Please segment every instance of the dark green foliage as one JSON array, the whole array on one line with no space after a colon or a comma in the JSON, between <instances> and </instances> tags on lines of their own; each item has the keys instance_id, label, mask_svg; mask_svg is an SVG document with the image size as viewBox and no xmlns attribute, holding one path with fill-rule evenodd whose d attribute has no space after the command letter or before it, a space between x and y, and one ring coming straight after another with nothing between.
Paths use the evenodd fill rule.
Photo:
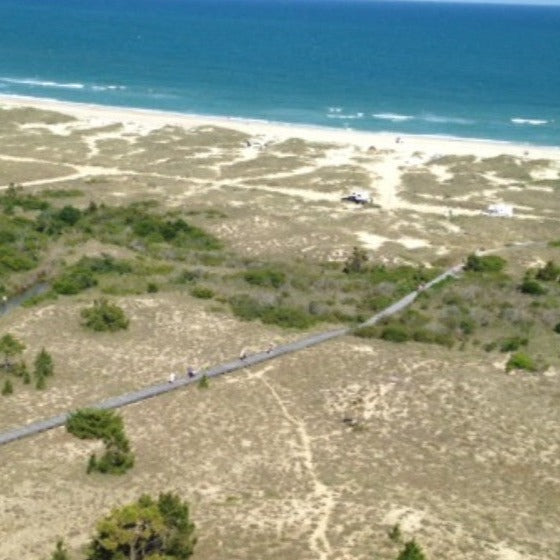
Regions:
<instances>
[{"instance_id":1,"label":"dark green foliage","mask_svg":"<svg viewBox=\"0 0 560 560\"><path fill-rule=\"evenodd\" d=\"M6 379L3 386L1 393L5 396L10 395L13 393L13 387L12 382L8 379Z\"/></svg>"},{"instance_id":2,"label":"dark green foliage","mask_svg":"<svg viewBox=\"0 0 560 560\"><path fill-rule=\"evenodd\" d=\"M124 274L132 272L132 266L127 261L116 259L109 255L104 254L100 257L83 257L75 264L67 268L57 280L53 284L53 288L57 293L67 295L76 294L84 290L94 286L98 283L97 276L105 274Z\"/></svg>"},{"instance_id":3,"label":"dark green foliage","mask_svg":"<svg viewBox=\"0 0 560 560\"><path fill-rule=\"evenodd\" d=\"M413 540L406 543L405 544L404 548L398 556L396 560L427 560L419 545Z\"/></svg>"},{"instance_id":4,"label":"dark green foliage","mask_svg":"<svg viewBox=\"0 0 560 560\"><path fill-rule=\"evenodd\" d=\"M500 352L512 352L518 350L522 346L527 346L529 339L518 336L513 336L503 340L500 344Z\"/></svg>"},{"instance_id":5,"label":"dark green foliage","mask_svg":"<svg viewBox=\"0 0 560 560\"><path fill-rule=\"evenodd\" d=\"M502 271L506 265L506 261L502 258L496 255L479 256L474 254L468 255L464 269L468 271L487 273L493 273Z\"/></svg>"},{"instance_id":6,"label":"dark green foliage","mask_svg":"<svg viewBox=\"0 0 560 560\"><path fill-rule=\"evenodd\" d=\"M536 280L529 276L525 276L525 277L519 288L521 292L530 295L543 295L547 293L547 290Z\"/></svg>"},{"instance_id":7,"label":"dark green foliage","mask_svg":"<svg viewBox=\"0 0 560 560\"><path fill-rule=\"evenodd\" d=\"M556 266L553 261L548 261L545 266L539 269L536 274L536 279L538 280L551 282L552 281L558 281L560 277L560 267Z\"/></svg>"},{"instance_id":8,"label":"dark green foliage","mask_svg":"<svg viewBox=\"0 0 560 560\"><path fill-rule=\"evenodd\" d=\"M198 286L198 285L191 288L190 293L192 296L201 299L212 299L215 295L213 290L207 287L203 286Z\"/></svg>"},{"instance_id":9,"label":"dark green foliage","mask_svg":"<svg viewBox=\"0 0 560 560\"><path fill-rule=\"evenodd\" d=\"M280 288L286 281L286 276L284 272L273 268L261 268L247 271L244 275L245 281L252 285L269 287L274 288Z\"/></svg>"},{"instance_id":10,"label":"dark green foliage","mask_svg":"<svg viewBox=\"0 0 560 560\"><path fill-rule=\"evenodd\" d=\"M101 439L105 445L105 452L99 460L95 455L90 456L87 469L88 474L94 470L102 473L117 474L123 474L134 465L134 456L131 451L129 443L124 432L124 426L121 416L112 411L96 409L82 409L70 415L66 422L66 430L81 439Z\"/></svg>"},{"instance_id":11,"label":"dark green foliage","mask_svg":"<svg viewBox=\"0 0 560 560\"><path fill-rule=\"evenodd\" d=\"M560 334L560 322L555 325L554 330L556 333Z\"/></svg>"},{"instance_id":12,"label":"dark green foliage","mask_svg":"<svg viewBox=\"0 0 560 560\"><path fill-rule=\"evenodd\" d=\"M40 377L48 377L53 375L54 370L54 366L52 358L50 354L43 347L37 355L34 362L34 374L37 378Z\"/></svg>"},{"instance_id":13,"label":"dark green foliage","mask_svg":"<svg viewBox=\"0 0 560 560\"><path fill-rule=\"evenodd\" d=\"M67 225L72 226L76 224L80 219L82 215L80 210L70 205L67 205L55 213L55 218L61 222Z\"/></svg>"},{"instance_id":14,"label":"dark green foliage","mask_svg":"<svg viewBox=\"0 0 560 560\"><path fill-rule=\"evenodd\" d=\"M316 322L316 318L302 309L278 305L278 306L262 303L246 294L231 297L229 302L233 312L236 316L244 320L254 320L258 319L267 324L275 324L287 328L293 328L304 329L310 327Z\"/></svg>"},{"instance_id":15,"label":"dark green foliage","mask_svg":"<svg viewBox=\"0 0 560 560\"><path fill-rule=\"evenodd\" d=\"M74 295L89 288L97 285L97 280L91 272L72 268L61 275L53 284L53 288L58 294L69 295Z\"/></svg>"},{"instance_id":16,"label":"dark green foliage","mask_svg":"<svg viewBox=\"0 0 560 560\"><path fill-rule=\"evenodd\" d=\"M161 560L187 560L193 553L196 542L195 527L190 519L188 503L184 502L175 493L160 494L157 502L145 494L136 502L114 510L98 523L96 534L88 547L87 560L122 560L130 558L137 560L144 560L152 557Z\"/></svg>"},{"instance_id":17,"label":"dark green foliage","mask_svg":"<svg viewBox=\"0 0 560 560\"><path fill-rule=\"evenodd\" d=\"M518 352L511 356L506 364L506 371L510 371L514 369L518 369L527 371L532 372L536 372L539 368L535 360L528 355L522 352Z\"/></svg>"},{"instance_id":18,"label":"dark green foliage","mask_svg":"<svg viewBox=\"0 0 560 560\"><path fill-rule=\"evenodd\" d=\"M123 310L119 306L109 303L106 299L103 298L95 300L92 307L81 309L81 316L84 320L83 325L86 327L95 331L106 331L115 332L115 331L128 328L129 322L125 315Z\"/></svg>"},{"instance_id":19,"label":"dark green foliage","mask_svg":"<svg viewBox=\"0 0 560 560\"><path fill-rule=\"evenodd\" d=\"M82 409L70 414L66 422L66 428L68 432L80 439L97 439L110 440L118 438L118 434L122 433L124 429L124 424L120 415L113 411L98 409Z\"/></svg>"},{"instance_id":20,"label":"dark green foliage","mask_svg":"<svg viewBox=\"0 0 560 560\"><path fill-rule=\"evenodd\" d=\"M405 327L402 327L398 325L390 325L382 329L380 337L385 340L398 343L405 342L409 340L409 335Z\"/></svg>"},{"instance_id":21,"label":"dark green foliage","mask_svg":"<svg viewBox=\"0 0 560 560\"><path fill-rule=\"evenodd\" d=\"M153 282L149 282L147 286L147 292L150 293L157 293L159 290L159 288L157 284Z\"/></svg>"},{"instance_id":22,"label":"dark green foliage","mask_svg":"<svg viewBox=\"0 0 560 560\"><path fill-rule=\"evenodd\" d=\"M64 541L62 539L58 539L55 550L51 556L49 560L70 560L70 557L64 545Z\"/></svg>"}]
</instances>

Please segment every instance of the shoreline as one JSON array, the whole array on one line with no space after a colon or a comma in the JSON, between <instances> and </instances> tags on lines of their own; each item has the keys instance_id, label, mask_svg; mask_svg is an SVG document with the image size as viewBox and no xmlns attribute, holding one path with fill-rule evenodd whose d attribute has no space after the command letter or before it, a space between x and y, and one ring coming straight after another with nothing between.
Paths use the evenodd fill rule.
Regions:
<instances>
[{"instance_id":1,"label":"shoreline","mask_svg":"<svg viewBox=\"0 0 560 560\"><path fill-rule=\"evenodd\" d=\"M297 138L313 142L354 145L366 149L374 147L378 150L393 150L405 153L424 152L445 155L478 155L483 158L506 154L522 157L560 159L560 147L511 142L503 140L477 139L438 135L416 135L392 132L376 132L294 123L276 122L232 116L228 117L175 112L160 110L61 101L54 99L2 94L0 98L0 108L6 109L26 107L57 112L97 124L108 123L134 124L147 131L167 126L178 126L186 129L201 126L216 126L240 131L250 135L282 140Z\"/></svg>"}]
</instances>

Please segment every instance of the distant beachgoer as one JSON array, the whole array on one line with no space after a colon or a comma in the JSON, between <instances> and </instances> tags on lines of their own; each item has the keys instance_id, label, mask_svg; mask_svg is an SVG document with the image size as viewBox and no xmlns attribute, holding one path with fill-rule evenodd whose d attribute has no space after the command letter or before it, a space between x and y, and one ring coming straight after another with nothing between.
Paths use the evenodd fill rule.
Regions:
<instances>
[{"instance_id":1,"label":"distant beachgoer","mask_svg":"<svg viewBox=\"0 0 560 560\"><path fill-rule=\"evenodd\" d=\"M188 377L191 378L195 376L196 374L196 373L192 366L188 366L187 371Z\"/></svg>"},{"instance_id":2,"label":"distant beachgoer","mask_svg":"<svg viewBox=\"0 0 560 560\"><path fill-rule=\"evenodd\" d=\"M274 348L274 344L271 343L267 348L266 352L268 353L266 354L270 354Z\"/></svg>"},{"instance_id":3,"label":"distant beachgoer","mask_svg":"<svg viewBox=\"0 0 560 560\"><path fill-rule=\"evenodd\" d=\"M173 371L169 376L169 380L168 378L169 383L171 383L175 382L176 379L176 375Z\"/></svg>"},{"instance_id":4,"label":"distant beachgoer","mask_svg":"<svg viewBox=\"0 0 560 560\"><path fill-rule=\"evenodd\" d=\"M244 348L243 348L240 353L239 358L241 360L245 360L247 357L247 350Z\"/></svg>"}]
</instances>

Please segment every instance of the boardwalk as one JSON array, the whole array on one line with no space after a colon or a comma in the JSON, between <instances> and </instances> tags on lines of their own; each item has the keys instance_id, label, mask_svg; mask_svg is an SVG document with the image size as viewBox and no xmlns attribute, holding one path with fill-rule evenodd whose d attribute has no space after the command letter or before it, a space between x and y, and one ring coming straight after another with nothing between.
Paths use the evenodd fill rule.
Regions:
<instances>
[{"instance_id":1,"label":"boardwalk","mask_svg":"<svg viewBox=\"0 0 560 560\"><path fill-rule=\"evenodd\" d=\"M309 336L293 342L276 347L268 352L262 352L250 355L243 359L239 359L215 366L202 372L196 377L181 377L171 383L167 382L152 386L108 399L99 403L92 403L91 408L114 409L151 398L189 385L198 381L202 375L210 378L226 374L308 348L351 333L353 329L346 327ZM21 427L0 433L0 446L44 431L65 425L67 413ZM373 325L386 317L396 314L412 304L418 295L418 290L408 294L401 299L364 322L359 326L368 326ZM454 277L461 272L463 265L458 264L438 276L424 286L424 291L448 278ZM545 245L540 242L528 242L514 245L507 248L524 247L535 245ZM496 253L497 250L485 251L484 254Z\"/></svg>"}]
</instances>

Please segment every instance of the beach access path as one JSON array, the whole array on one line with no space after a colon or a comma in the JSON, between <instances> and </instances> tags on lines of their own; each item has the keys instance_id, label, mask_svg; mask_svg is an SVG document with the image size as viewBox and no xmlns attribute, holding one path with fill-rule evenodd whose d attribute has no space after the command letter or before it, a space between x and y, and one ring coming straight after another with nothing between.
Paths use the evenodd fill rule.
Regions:
<instances>
[{"instance_id":1,"label":"beach access path","mask_svg":"<svg viewBox=\"0 0 560 560\"><path fill-rule=\"evenodd\" d=\"M202 377L211 378L230 373L317 345L350 334L357 328L374 325L384 318L396 314L412 304L420 293L449 278L453 278L463 270L464 264L460 263L448 269L420 288L408 294L398 301L374 315L369 319L357 327L345 327L316 334L286 344L280 345L267 351L251 354L246 357L217 365L200 372L194 377L187 376L180 377L173 381L155 385L110 398L98 403L92 403L89 407L100 409L116 409L164 394L198 382ZM65 413L0 433L0 446L64 425L70 413ZM547 244L543 242L528 242L515 244L500 249L505 249L542 245ZM479 255L497 253L500 248L476 253Z\"/></svg>"}]
</instances>

